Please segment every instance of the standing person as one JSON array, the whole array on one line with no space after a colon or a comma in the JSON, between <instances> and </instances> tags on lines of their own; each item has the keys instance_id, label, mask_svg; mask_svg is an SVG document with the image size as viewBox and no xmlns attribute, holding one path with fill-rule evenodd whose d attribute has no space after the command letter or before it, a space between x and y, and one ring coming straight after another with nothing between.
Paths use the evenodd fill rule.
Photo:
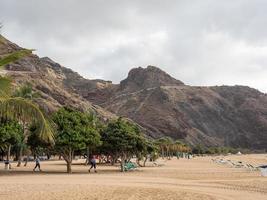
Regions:
<instances>
[{"instance_id":1,"label":"standing person","mask_svg":"<svg viewBox=\"0 0 267 200\"><path fill-rule=\"evenodd\" d=\"M39 171L42 171L40 165L40 160L38 156L37 156L35 160L35 162L36 164L34 169L32 170L35 171L38 166Z\"/></svg>"},{"instance_id":2,"label":"standing person","mask_svg":"<svg viewBox=\"0 0 267 200\"><path fill-rule=\"evenodd\" d=\"M92 168L94 168L95 173L97 173L96 168L96 161L95 156L93 156L90 161L91 166L89 170L88 170L90 174Z\"/></svg>"}]
</instances>

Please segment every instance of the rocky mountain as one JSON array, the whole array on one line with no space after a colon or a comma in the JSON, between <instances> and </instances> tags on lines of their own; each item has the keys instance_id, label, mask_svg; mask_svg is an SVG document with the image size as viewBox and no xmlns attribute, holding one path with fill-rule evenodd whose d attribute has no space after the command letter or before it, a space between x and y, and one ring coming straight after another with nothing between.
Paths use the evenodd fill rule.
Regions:
<instances>
[{"instance_id":1,"label":"rocky mountain","mask_svg":"<svg viewBox=\"0 0 267 200\"><path fill-rule=\"evenodd\" d=\"M163 136L169 136L175 139L180 139L192 144L202 144L210 146L227 146L260 149L267 149L267 95L248 87L242 86L198 87L186 85L182 82L172 77L163 71L156 67L150 66L146 68L135 68L130 71L128 77L119 84L113 84L109 81L99 80L90 80L86 79L69 69L64 67L48 58L40 58L33 54L7 66L5 73L14 78L14 84L20 85L26 82L31 82L35 90L39 92L42 96L36 102L50 113L63 105L71 105L84 110L91 109L104 118L112 118L118 116L126 117L138 123L148 135L155 138ZM21 48L1 37L0 44L0 56L12 52Z\"/></svg>"},{"instance_id":2,"label":"rocky mountain","mask_svg":"<svg viewBox=\"0 0 267 200\"><path fill-rule=\"evenodd\" d=\"M128 117L139 124L146 129L147 134L153 137L169 136L176 139L182 139L189 143L194 144L200 143L210 146L227 146L249 148L257 148L262 149L267 148L267 95L248 87L243 86L197 87L189 86L173 78L158 68L149 65L147 68L136 68L131 70L127 78L118 85L109 85L100 90L97 94L101 94L100 98L88 90L84 97L107 110L120 116ZM77 92L84 96L78 88L76 88Z\"/></svg>"},{"instance_id":3,"label":"rocky mountain","mask_svg":"<svg viewBox=\"0 0 267 200\"><path fill-rule=\"evenodd\" d=\"M1 71L1 73L11 77L14 81L14 85L20 86L24 84L29 83L32 85L34 90L40 94L40 98L35 99L36 103L37 103L46 111L50 113L56 110L60 107L64 105L70 105L75 107L81 110L89 110L93 111L97 114L104 119L113 118L117 116L109 112L96 105L94 105L77 93L74 88L70 86L70 82L74 85L79 86L79 84L85 85L91 90L92 90L100 85L108 84L108 82L101 81L87 80L83 78L77 73L69 69L64 67L48 58L39 58L37 55L31 54L13 63L6 66L6 69ZM3 36L0 36L0 57L22 49L22 48L4 38Z\"/></svg>"}]
</instances>

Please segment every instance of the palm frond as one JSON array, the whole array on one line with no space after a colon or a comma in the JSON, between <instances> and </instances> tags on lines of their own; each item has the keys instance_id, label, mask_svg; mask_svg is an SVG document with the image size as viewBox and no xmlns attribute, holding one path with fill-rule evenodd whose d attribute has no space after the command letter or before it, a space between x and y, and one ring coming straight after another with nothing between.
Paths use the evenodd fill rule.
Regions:
<instances>
[{"instance_id":1,"label":"palm frond","mask_svg":"<svg viewBox=\"0 0 267 200\"><path fill-rule=\"evenodd\" d=\"M0 76L0 97L6 97L10 95L11 91L11 84L12 80L10 78L6 77L4 77Z\"/></svg>"},{"instance_id":2,"label":"palm frond","mask_svg":"<svg viewBox=\"0 0 267 200\"><path fill-rule=\"evenodd\" d=\"M18 97L13 98L9 97L10 98L0 98L0 117L5 118L17 119L25 121L29 123L33 122L38 125L38 129L37 131L40 138L41 139L48 142L53 142L54 140L53 135L54 137L53 130L53 129L50 124L41 111L35 104L28 100Z\"/></svg>"}]
</instances>

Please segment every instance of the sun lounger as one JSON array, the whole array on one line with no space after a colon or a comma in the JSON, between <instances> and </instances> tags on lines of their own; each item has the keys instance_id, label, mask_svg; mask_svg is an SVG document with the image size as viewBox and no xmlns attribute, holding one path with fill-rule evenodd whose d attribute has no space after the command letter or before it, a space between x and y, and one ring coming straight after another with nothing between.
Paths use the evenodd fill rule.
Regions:
<instances>
[{"instance_id":1,"label":"sun lounger","mask_svg":"<svg viewBox=\"0 0 267 200\"><path fill-rule=\"evenodd\" d=\"M125 163L124 167L125 171L128 171L137 169L137 165L136 164L132 162L127 162L129 163Z\"/></svg>"}]
</instances>

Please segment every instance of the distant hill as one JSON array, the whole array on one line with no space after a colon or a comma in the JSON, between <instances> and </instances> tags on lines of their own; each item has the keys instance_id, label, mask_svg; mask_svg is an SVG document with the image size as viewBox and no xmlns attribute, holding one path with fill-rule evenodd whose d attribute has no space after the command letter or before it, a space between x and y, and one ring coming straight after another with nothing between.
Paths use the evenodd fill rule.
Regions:
<instances>
[{"instance_id":1,"label":"distant hill","mask_svg":"<svg viewBox=\"0 0 267 200\"><path fill-rule=\"evenodd\" d=\"M267 95L262 93L257 90L244 86L232 86L198 87L186 85L182 82L172 77L157 67L149 66L146 68L135 68L130 71L128 77L119 84L113 84L109 81L99 80L89 80L82 77L78 74L69 69L64 67L48 58L40 58L35 55L31 55L17 62L7 66L8 73L14 78L17 85L29 81L33 84L35 89L41 93L41 97L37 102L48 111L52 111L63 105L71 105L83 109L93 109L97 113L106 118L121 116L131 119L143 127L146 133L150 136L155 138L163 136L169 136L175 139L180 139L192 144L202 144L210 146L227 146L257 149L267 149ZM5 39L0 44L0 56L14 50L21 48Z\"/></svg>"}]
</instances>

